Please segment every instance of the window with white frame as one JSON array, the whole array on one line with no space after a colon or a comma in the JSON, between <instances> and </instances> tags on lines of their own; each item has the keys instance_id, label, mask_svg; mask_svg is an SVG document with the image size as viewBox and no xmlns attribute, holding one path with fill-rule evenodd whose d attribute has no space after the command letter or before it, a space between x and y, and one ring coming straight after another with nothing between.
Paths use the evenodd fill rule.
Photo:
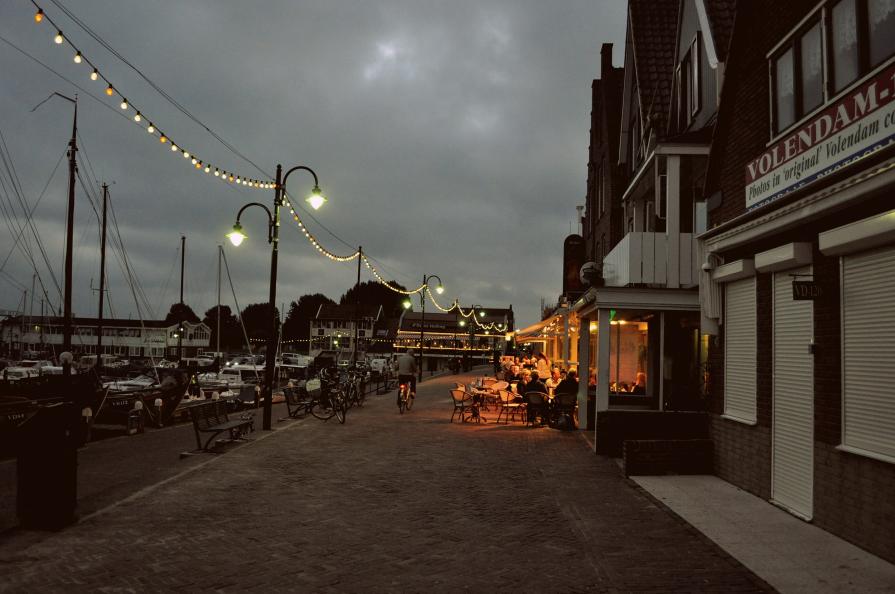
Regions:
<instances>
[{"instance_id":1,"label":"window with white frame","mask_svg":"<svg viewBox=\"0 0 895 594\"><path fill-rule=\"evenodd\" d=\"M895 2L891 0L833 0L823 4L779 45L769 58L772 102L772 132L777 134L785 130L892 57L895 52Z\"/></svg>"},{"instance_id":2,"label":"window with white frame","mask_svg":"<svg viewBox=\"0 0 895 594\"><path fill-rule=\"evenodd\" d=\"M683 54L674 74L675 94L672 115L677 132L681 132L687 129L701 108L701 95L702 85L701 76L700 35L698 31L688 49Z\"/></svg>"}]
</instances>

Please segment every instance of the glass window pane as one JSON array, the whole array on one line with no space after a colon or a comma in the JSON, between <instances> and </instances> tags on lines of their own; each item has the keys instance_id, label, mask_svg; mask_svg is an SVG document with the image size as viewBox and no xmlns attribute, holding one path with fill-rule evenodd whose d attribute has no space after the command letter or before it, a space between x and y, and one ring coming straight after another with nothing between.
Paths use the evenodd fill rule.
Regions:
<instances>
[{"instance_id":1,"label":"glass window pane","mask_svg":"<svg viewBox=\"0 0 895 594\"><path fill-rule=\"evenodd\" d=\"M780 131L792 124L795 120L794 82L793 67L793 50L791 48L777 58L775 65L775 78L776 130Z\"/></svg>"},{"instance_id":2,"label":"glass window pane","mask_svg":"<svg viewBox=\"0 0 895 594\"><path fill-rule=\"evenodd\" d=\"M857 78L859 71L856 14L854 0L842 0L832 9L832 34L833 70L834 87L837 92Z\"/></svg>"},{"instance_id":3,"label":"glass window pane","mask_svg":"<svg viewBox=\"0 0 895 594\"><path fill-rule=\"evenodd\" d=\"M806 114L822 103L823 99L822 66L821 31L819 21L803 35L800 42L802 86L801 109L801 115Z\"/></svg>"},{"instance_id":4,"label":"glass window pane","mask_svg":"<svg viewBox=\"0 0 895 594\"><path fill-rule=\"evenodd\" d=\"M871 66L876 66L895 53L895 0L868 0L868 17L869 45Z\"/></svg>"}]
</instances>

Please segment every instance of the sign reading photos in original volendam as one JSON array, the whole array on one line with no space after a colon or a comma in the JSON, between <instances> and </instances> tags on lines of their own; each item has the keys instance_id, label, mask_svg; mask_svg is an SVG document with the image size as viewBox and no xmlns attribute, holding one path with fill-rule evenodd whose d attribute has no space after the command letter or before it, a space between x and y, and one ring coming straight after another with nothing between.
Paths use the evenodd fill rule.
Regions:
<instances>
[{"instance_id":1,"label":"sign reading photos in original volendam","mask_svg":"<svg viewBox=\"0 0 895 594\"><path fill-rule=\"evenodd\" d=\"M769 203L855 162L895 142L895 62L871 79L848 93L838 101L770 147L759 156L747 164L745 171L745 187L746 208L750 210Z\"/></svg>"}]
</instances>

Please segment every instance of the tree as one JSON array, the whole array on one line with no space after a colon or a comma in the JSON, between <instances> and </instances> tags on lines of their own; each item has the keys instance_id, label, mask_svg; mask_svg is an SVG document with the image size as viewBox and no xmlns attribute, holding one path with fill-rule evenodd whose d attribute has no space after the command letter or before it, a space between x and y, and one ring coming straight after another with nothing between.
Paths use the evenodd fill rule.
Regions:
<instances>
[{"instance_id":1,"label":"tree","mask_svg":"<svg viewBox=\"0 0 895 594\"><path fill-rule=\"evenodd\" d=\"M241 316L241 321L250 339L256 339L267 340L271 330L272 315L270 309L269 303L258 303L246 306L243 310ZM278 311L274 307L274 313L279 320Z\"/></svg>"},{"instance_id":2,"label":"tree","mask_svg":"<svg viewBox=\"0 0 895 594\"><path fill-rule=\"evenodd\" d=\"M356 286L352 286L340 299L340 304L353 306L355 302L355 295L359 296L359 303L361 307L375 308L382 305L384 317L398 317L403 309L402 303L405 296L389 289L381 283L376 281L365 281ZM405 290L405 287L394 281L388 281L391 286Z\"/></svg>"},{"instance_id":3,"label":"tree","mask_svg":"<svg viewBox=\"0 0 895 594\"><path fill-rule=\"evenodd\" d=\"M200 319L191 308L191 307L185 304L175 303L171 307L165 319L166 324L171 324L186 321L193 323L199 323Z\"/></svg>"},{"instance_id":4,"label":"tree","mask_svg":"<svg viewBox=\"0 0 895 594\"><path fill-rule=\"evenodd\" d=\"M322 294L318 293L316 294L302 295L298 300L291 303L290 309L284 324L283 336L284 340L306 340L309 338L310 322L315 316L320 306L324 304L332 305L336 304L333 300Z\"/></svg>"},{"instance_id":5,"label":"tree","mask_svg":"<svg viewBox=\"0 0 895 594\"><path fill-rule=\"evenodd\" d=\"M210 346L216 349L217 341L218 311L220 308L220 324L221 336L220 341L222 350L238 350L243 345L244 341L242 331L239 320L232 312L229 306L224 305L220 306L216 306L206 311L203 321L211 330L211 335Z\"/></svg>"}]
</instances>

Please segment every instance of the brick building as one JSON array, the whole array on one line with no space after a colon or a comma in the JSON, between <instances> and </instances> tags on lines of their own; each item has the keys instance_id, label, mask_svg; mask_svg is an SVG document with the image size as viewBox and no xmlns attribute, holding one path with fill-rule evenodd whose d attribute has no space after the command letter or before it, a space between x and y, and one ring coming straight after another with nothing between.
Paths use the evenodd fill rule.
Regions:
<instances>
[{"instance_id":1,"label":"brick building","mask_svg":"<svg viewBox=\"0 0 895 594\"><path fill-rule=\"evenodd\" d=\"M794 1L755 0L738 4L705 184L710 229L700 236L704 260L701 286L704 334L711 334L708 363L710 431L714 444L714 467L719 476L888 560L895 561L895 395L891 375L895 357L895 133L895 5L877 0Z\"/></svg>"}]
</instances>

